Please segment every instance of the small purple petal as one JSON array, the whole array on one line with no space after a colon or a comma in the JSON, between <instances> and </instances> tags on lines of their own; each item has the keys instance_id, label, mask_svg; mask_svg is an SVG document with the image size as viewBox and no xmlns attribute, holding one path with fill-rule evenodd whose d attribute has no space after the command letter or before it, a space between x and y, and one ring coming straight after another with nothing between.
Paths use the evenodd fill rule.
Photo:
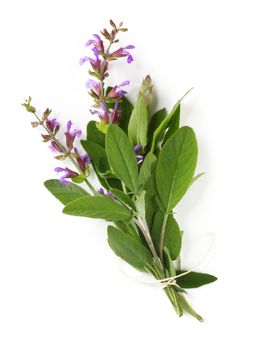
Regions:
<instances>
[{"instance_id":1,"label":"small purple petal","mask_svg":"<svg viewBox=\"0 0 259 350\"><path fill-rule=\"evenodd\" d=\"M99 51L95 46L92 50L96 58L98 58L99 54Z\"/></svg>"},{"instance_id":2,"label":"small purple petal","mask_svg":"<svg viewBox=\"0 0 259 350\"><path fill-rule=\"evenodd\" d=\"M72 125L72 121L70 121L72 120L68 121L67 126L67 131L70 131Z\"/></svg>"},{"instance_id":3,"label":"small purple petal","mask_svg":"<svg viewBox=\"0 0 259 350\"><path fill-rule=\"evenodd\" d=\"M94 115L95 114L99 114L99 112L100 111L96 110L89 109L90 113Z\"/></svg>"},{"instance_id":4,"label":"small purple petal","mask_svg":"<svg viewBox=\"0 0 259 350\"><path fill-rule=\"evenodd\" d=\"M76 135L77 137L81 137L82 136L82 132L79 128L79 130L75 130Z\"/></svg>"},{"instance_id":5,"label":"small purple petal","mask_svg":"<svg viewBox=\"0 0 259 350\"><path fill-rule=\"evenodd\" d=\"M121 87L126 86L130 84L130 81L126 80L127 81L124 81L120 84L116 87Z\"/></svg>"},{"instance_id":6,"label":"small purple petal","mask_svg":"<svg viewBox=\"0 0 259 350\"><path fill-rule=\"evenodd\" d=\"M64 185L69 185L70 183L71 182L67 181L65 176L63 176L58 180Z\"/></svg>"},{"instance_id":7,"label":"small purple petal","mask_svg":"<svg viewBox=\"0 0 259 350\"><path fill-rule=\"evenodd\" d=\"M66 171L65 168L59 167L57 167L53 170L58 173Z\"/></svg>"},{"instance_id":8,"label":"small purple petal","mask_svg":"<svg viewBox=\"0 0 259 350\"><path fill-rule=\"evenodd\" d=\"M87 41L85 45L87 47L94 43L95 41L92 39L91 39Z\"/></svg>"},{"instance_id":9,"label":"small purple petal","mask_svg":"<svg viewBox=\"0 0 259 350\"><path fill-rule=\"evenodd\" d=\"M131 64L130 63L134 60L133 59L132 55L128 55L127 59L127 63Z\"/></svg>"},{"instance_id":10,"label":"small purple petal","mask_svg":"<svg viewBox=\"0 0 259 350\"><path fill-rule=\"evenodd\" d=\"M95 37L99 43L101 40L100 36L97 34L93 34L93 37Z\"/></svg>"},{"instance_id":11,"label":"small purple petal","mask_svg":"<svg viewBox=\"0 0 259 350\"><path fill-rule=\"evenodd\" d=\"M97 191L102 195L106 194L104 193L104 189L102 188L101 188Z\"/></svg>"},{"instance_id":12,"label":"small purple petal","mask_svg":"<svg viewBox=\"0 0 259 350\"><path fill-rule=\"evenodd\" d=\"M124 47L124 49L134 49L136 47L132 45L127 45L129 46Z\"/></svg>"},{"instance_id":13,"label":"small purple petal","mask_svg":"<svg viewBox=\"0 0 259 350\"><path fill-rule=\"evenodd\" d=\"M79 61L79 64L82 65L87 61L89 61L89 58L85 56L83 57L81 57Z\"/></svg>"},{"instance_id":14,"label":"small purple petal","mask_svg":"<svg viewBox=\"0 0 259 350\"><path fill-rule=\"evenodd\" d=\"M142 145L141 144L137 144L134 148L135 153L136 152L142 149Z\"/></svg>"},{"instance_id":15,"label":"small purple petal","mask_svg":"<svg viewBox=\"0 0 259 350\"><path fill-rule=\"evenodd\" d=\"M97 84L99 84L97 82L92 79L89 79L86 83L86 87L89 89L94 89L96 85Z\"/></svg>"}]
</instances>

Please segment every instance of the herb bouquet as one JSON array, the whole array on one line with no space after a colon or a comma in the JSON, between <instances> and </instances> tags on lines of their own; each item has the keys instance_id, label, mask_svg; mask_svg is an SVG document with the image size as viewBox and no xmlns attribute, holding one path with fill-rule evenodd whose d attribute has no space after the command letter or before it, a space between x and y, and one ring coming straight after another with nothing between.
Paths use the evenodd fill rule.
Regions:
<instances>
[{"instance_id":1,"label":"herb bouquet","mask_svg":"<svg viewBox=\"0 0 259 350\"><path fill-rule=\"evenodd\" d=\"M152 98L152 83L149 75L144 79L140 88L134 106L126 97L125 87L130 83L128 80L109 88L106 83L111 62L126 57L128 64L133 61L132 53L133 45L114 48L119 43L118 34L127 31L121 22L118 26L110 20L111 29L101 31L102 37L96 34L85 44L92 49L92 56L80 58L80 64L90 63L89 73L92 77L86 84L94 103L90 113L99 117L99 121L91 120L87 125L87 138L81 140L81 144L86 153L84 154L74 145L76 138L81 136L81 130L73 129L71 120L67 123L64 143L60 134L60 125L58 121L50 117L51 110L47 108L43 114L39 115L31 103L31 98L27 99L23 105L36 119L32 123L32 127L43 127L43 142L48 142L57 160L70 160L72 167L57 167L55 171L61 175L60 180L52 179L45 182L46 188L64 205L63 214L103 219L112 223L108 228L108 243L115 254L138 270L151 274L162 287L180 317L184 310L202 322L202 317L196 313L187 301L185 289L198 287L216 280L212 275L182 270L179 258L182 244L182 233L174 216L173 210L191 185L200 175L194 176L198 152L196 137L193 129L187 126L180 127L180 112L182 99L178 100L169 114L164 107L152 115L150 106ZM95 188L88 178L91 173L96 176L101 186Z\"/></svg>"}]
</instances>

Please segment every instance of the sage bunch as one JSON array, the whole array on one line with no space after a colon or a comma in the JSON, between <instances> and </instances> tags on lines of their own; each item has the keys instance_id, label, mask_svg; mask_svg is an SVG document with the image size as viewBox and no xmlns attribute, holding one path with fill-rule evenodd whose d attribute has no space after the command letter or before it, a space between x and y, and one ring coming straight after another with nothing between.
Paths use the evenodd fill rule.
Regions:
<instances>
[{"instance_id":1,"label":"sage bunch","mask_svg":"<svg viewBox=\"0 0 259 350\"><path fill-rule=\"evenodd\" d=\"M80 58L80 65L88 64L90 77L86 84L89 93L93 100L93 104L88 116L98 117L86 123L86 139L82 138L82 131L72 127L72 121L68 121L63 132L59 121L51 116L52 112L49 108L39 114L29 98L22 104L33 117L32 126L43 130L42 141L48 143L58 162L70 162L70 166L57 166L55 170L61 178L46 180L45 187L64 205L63 214L108 220L108 244L117 256L138 270L151 275L162 287L178 316L182 316L184 311L202 322L202 317L191 307L186 296L186 289L199 287L215 281L216 277L208 274L186 270L181 267L180 260L183 232L176 220L174 210L189 188L201 175L195 175L198 153L197 139L193 130L190 126L181 126L180 119L182 98L177 101L170 112L163 108L153 113L152 104L153 88L150 76L144 77L135 101L129 101L124 90L130 83L127 79L110 87L106 83L110 66L115 60L126 59L128 64L133 62L133 45L119 46L119 35L127 30L121 22L118 26L110 20L111 28L103 30L87 41L86 46L91 55ZM96 177L100 185L97 189L89 179L89 174ZM76 146L76 141L80 139L81 147Z\"/></svg>"}]
</instances>

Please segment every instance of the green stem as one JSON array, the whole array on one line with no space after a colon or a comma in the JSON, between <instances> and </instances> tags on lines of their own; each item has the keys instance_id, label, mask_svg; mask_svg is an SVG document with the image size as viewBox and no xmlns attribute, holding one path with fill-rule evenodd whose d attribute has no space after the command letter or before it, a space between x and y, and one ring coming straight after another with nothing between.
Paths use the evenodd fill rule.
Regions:
<instances>
[{"instance_id":1,"label":"green stem","mask_svg":"<svg viewBox=\"0 0 259 350\"><path fill-rule=\"evenodd\" d=\"M168 216L168 214L165 214L163 220L161 231L160 238L159 249L159 253L161 261L163 261L163 250L164 244L165 232Z\"/></svg>"},{"instance_id":2,"label":"green stem","mask_svg":"<svg viewBox=\"0 0 259 350\"><path fill-rule=\"evenodd\" d=\"M168 286L163 289L166 294L167 295L177 314L180 318L183 314L183 311L179 298L177 291L174 290L173 286ZM165 276L164 272L160 268L156 266L152 266L151 268L147 268L148 272L150 272L157 280L161 280L165 278Z\"/></svg>"}]
</instances>

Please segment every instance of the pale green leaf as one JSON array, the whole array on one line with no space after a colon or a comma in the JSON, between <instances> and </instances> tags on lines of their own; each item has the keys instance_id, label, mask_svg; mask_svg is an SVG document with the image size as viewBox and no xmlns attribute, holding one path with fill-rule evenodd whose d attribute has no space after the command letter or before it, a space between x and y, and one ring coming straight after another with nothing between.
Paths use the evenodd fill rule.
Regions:
<instances>
[{"instance_id":1,"label":"pale green leaf","mask_svg":"<svg viewBox=\"0 0 259 350\"><path fill-rule=\"evenodd\" d=\"M149 112L148 107L143 98L139 97L137 100L133 110L131 116L128 127L128 134L130 141L134 146L140 144L143 148L146 146L147 142L148 121L149 117Z\"/></svg>"}]
</instances>

